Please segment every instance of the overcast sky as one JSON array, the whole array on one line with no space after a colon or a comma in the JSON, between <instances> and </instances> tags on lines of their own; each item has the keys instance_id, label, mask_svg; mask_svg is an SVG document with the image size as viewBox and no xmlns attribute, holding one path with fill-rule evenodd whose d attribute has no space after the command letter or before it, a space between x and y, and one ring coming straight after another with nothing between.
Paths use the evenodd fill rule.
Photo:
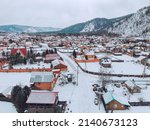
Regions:
<instances>
[{"instance_id":1,"label":"overcast sky","mask_svg":"<svg viewBox=\"0 0 150 130\"><path fill-rule=\"evenodd\" d=\"M146 6L150 5L150 0L0 0L0 25L14 24L27 25L37 26L62 28L74 24L86 21L95 18L99 17L112 18L136 12L139 9L145 6Z\"/></svg>"}]
</instances>

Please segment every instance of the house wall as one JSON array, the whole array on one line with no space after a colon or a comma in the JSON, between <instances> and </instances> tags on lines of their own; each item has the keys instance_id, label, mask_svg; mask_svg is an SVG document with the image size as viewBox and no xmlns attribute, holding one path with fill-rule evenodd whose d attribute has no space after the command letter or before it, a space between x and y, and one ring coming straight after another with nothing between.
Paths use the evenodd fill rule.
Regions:
<instances>
[{"instance_id":1,"label":"house wall","mask_svg":"<svg viewBox=\"0 0 150 130\"><path fill-rule=\"evenodd\" d=\"M127 108L125 106L114 100L112 101L106 105L106 107L108 110L125 110ZM114 104L116 104L116 108L114 109Z\"/></svg>"},{"instance_id":2,"label":"house wall","mask_svg":"<svg viewBox=\"0 0 150 130\"><path fill-rule=\"evenodd\" d=\"M84 55L87 56L88 59L95 59L95 55Z\"/></svg>"},{"instance_id":3,"label":"house wall","mask_svg":"<svg viewBox=\"0 0 150 130\"><path fill-rule=\"evenodd\" d=\"M126 84L125 85L126 87L131 94L136 93L141 93L141 89L137 87L133 87L133 89L131 89L131 87Z\"/></svg>"},{"instance_id":4,"label":"house wall","mask_svg":"<svg viewBox=\"0 0 150 130\"><path fill-rule=\"evenodd\" d=\"M35 105L36 106L31 105L33 106L28 105L28 113L54 113L55 111L55 107L53 106L48 106L50 107L43 105L44 106L39 105L41 106Z\"/></svg>"},{"instance_id":5,"label":"house wall","mask_svg":"<svg viewBox=\"0 0 150 130\"><path fill-rule=\"evenodd\" d=\"M67 66L60 64L56 66L55 65L54 69L61 69L59 70L63 69L67 69Z\"/></svg>"},{"instance_id":6,"label":"house wall","mask_svg":"<svg viewBox=\"0 0 150 130\"><path fill-rule=\"evenodd\" d=\"M100 64L104 67L109 68L111 67L111 64L102 64L104 63Z\"/></svg>"},{"instance_id":7,"label":"house wall","mask_svg":"<svg viewBox=\"0 0 150 130\"><path fill-rule=\"evenodd\" d=\"M53 90L54 86L54 83L52 82L50 83L36 83L34 84L38 89L43 90Z\"/></svg>"}]
</instances>

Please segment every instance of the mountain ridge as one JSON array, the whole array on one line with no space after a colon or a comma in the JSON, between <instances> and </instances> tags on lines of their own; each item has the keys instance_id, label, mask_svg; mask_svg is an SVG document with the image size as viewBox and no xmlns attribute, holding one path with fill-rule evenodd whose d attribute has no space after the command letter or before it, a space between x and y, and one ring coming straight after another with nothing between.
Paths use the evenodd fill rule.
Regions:
<instances>
[{"instance_id":1,"label":"mountain ridge","mask_svg":"<svg viewBox=\"0 0 150 130\"><path fill-rule=\"evenodd\" d=\"M109 19L105 18L95 18L91 20L85 21L87 22L78 23L62 29L57 28L45 27L36 27L28 26L14 25L10 25L0 26L0 31L12 32L16 32L35 33L41 32L48 33L61 34L59 33L66 34L75 34L94 33L109 33L126 36L145 36L150 35L150 6L145 7L140 9L135 13L130 14L120 17L113 18Z\"/></svg>"},{"instance_id":2,"label":"mountain ridge","mask_svg":"<svg viewBox=\"0 0 150 130\"><path fill-rule=\"evenodd\" d=\"M62 29L50 27L38 27L32 26L22 25L12 24L10 25L1 25L0 27L0 31L2 32L6 32L10 33L8 32L19 33L30 33L43 32L47 32L50 31L48 32L54 31L58 31Z\"/></svg>"}]
</instances>

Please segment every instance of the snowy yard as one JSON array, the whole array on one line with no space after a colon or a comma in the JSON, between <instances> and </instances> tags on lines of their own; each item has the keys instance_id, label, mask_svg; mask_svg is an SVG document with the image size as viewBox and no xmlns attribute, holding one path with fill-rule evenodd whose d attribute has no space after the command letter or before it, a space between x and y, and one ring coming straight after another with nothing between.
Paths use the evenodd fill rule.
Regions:
<instances>
[{"instance_id":1,"label":"snowy yard","mask_svg":"<svg viewBox=\"0 0 150 130\"><path fill-rule=\"evenodd\" d=\"M39 63L29 64L23 65L25 64L14 65L13 68L16 69L32 69L32 68L36 69L41 68L39 69L46 68L50 68L51 63L50 65L50 63L45 63L41 62Z\"/></svg>"},{"instance_id":2,"label":"snowy yard","mask_svg":"<svg viewBox=\"0 0 150 130\"><path fill-rule=\"evenodd\" d=\"M133 102L139 102L140 99L143 99L144 102L150 102L150 84L149 86L148 84L146 89L146 85L138 85L142 88L141 93L134 93L134 94L130 96L130 101Z\"/></svg>"},{"instance_id":3,"label":"snowy yard","mask_svg":"<svg viewBox=\"0 0 150 130\"><path fill-rule=\"evenodd\" d=\"M17 112L13 104L11 103L5 102L1 102L0 100L0 113L17 113Z\"/></svg>"},{"instance_id":4,"label":"snowy yard","mask_svg":"<svg viewBox=\"0 0 150 130\"><path fill-rule=\"evenodd\" d=\"M30 79L31 73L0 73L0 92L4 91L6 89L11 86L20 85L24 85L22 86L26 85L29 86L30 84Z\"/></svg>"},{"instance_id":5,"label":"snowy yard","mask_svg":"<svg viewBox=\"0 0 150 130\"><path fill-rule=\"evenodd\" d=\"M130 107L130 109L128 110L122 110L112 111L115 113L150 113L150 107L148 106L139 106L135 107Z\"/></svg>"},{"instance_id":6,"label":"snowy yard","mask_svg":"<svg viewBox=\"0 0 150 130\"><path fill-rule=\"evenodd\" d=\"M114 59L124 60L124 62L112 62L111 64L111 68L107 68L107 72L115 74L130 74L135 75L133 74L137 75L136 74L138 75L143 74L144 68L145 67L141 64L135 62L138 60L138 59L131 57L127 55L124 55L120 56L110 56L111 59L116 58ZM97 62L95 63L79 63L83 69L84 69L94 72L100 72L100 68L103 69L105 68L103 67ZM145 73L148 74L150 74L150 68L146 67L145 69Z\"/></svg>"},{"instance_id":7,"label":"snowy yard","mask_svg":"<svg viewBox=\"0 0 150 130\"><path fill-rule=\"evenodd\" d=\"M78 76L78 85L74 85L71 83L62 86L57 83L53 91L58 92L59 92L59 100L62 101L67 101L68 104L66 112L71 113L69 112L76 113L105 113L104 107L102 103L101 102L100 106L94 104L94 100L96 96L94 92L93 91L92 85L96 83L97 83L98 77L96 76L87 74L83 72L78 68L76 63L70 58L65 54L59 53L60 55L64 60L64 61L68 66L69 72L75 74L77 77L77 71L79 71ZM0 73L0 92L2 92L9 87L13 86L18 84L30 86L30 79L31 73ZM143 66L141 65L137 65L131 62L130 63L131 59L130 58L128 63L127 60L125 63L130 65L126 67L125 71L123 65L116 65L121 63L119 63L112 65L113 70L117 73L123 71L123 73L131 73L135 72L135 73L139 74L143 72ZM16 112L15 108L14 108L13 104L5 102L0 102L0 112ZM144 97L145 101L146 100L150 99L149 98L150 87L146 90L142 90L142 93L133 95L130 96L130 100L136 100L140 97ZM129 112L150 112L150 108L148 107L131 107L130 110L122 111L113 111L116 112L122 112L120 113ZM88 69L91 69L91 71L98 71L100 67L99 63L87 63L86 65ZM130 78L117 77L113 77L114 80L126 80ZM85 67L85 64L82 64L82 67ZM140 79L136 78L134 78L138 80ZM148 79L145 80L149 80L149 77ZM149 72L150 74L150 69Z\"/></svg>"}]
</instances>

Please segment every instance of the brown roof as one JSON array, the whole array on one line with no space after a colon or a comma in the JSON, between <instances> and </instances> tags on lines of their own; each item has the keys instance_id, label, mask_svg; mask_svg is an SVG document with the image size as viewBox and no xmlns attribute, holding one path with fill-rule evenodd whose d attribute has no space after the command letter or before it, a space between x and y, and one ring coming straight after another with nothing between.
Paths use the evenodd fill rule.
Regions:
<instances>
[{"instance_id":1,"label":"brown roof","mask_svg":"<svg viewBox=\"0 0 150 130\"><path fill-rule=\"evenodd\" d=\"M51 60L60 59L60 56L57 54L48 54L45 56L45 60Z\"/></svg>"},{"instance_id":2,"label":"brown roof","mask_svg":"<svg viewBox=\"0 0 150 130\"><path fill-rule=\"evenodd\" d=\"M28 104L54 104L57 96L58 96L58 92L54 92L44 91L38 90L40 91L36 90L38 91L31 91L31 92L27 101L25 102Z\"/></svg>"}]
</instances>

